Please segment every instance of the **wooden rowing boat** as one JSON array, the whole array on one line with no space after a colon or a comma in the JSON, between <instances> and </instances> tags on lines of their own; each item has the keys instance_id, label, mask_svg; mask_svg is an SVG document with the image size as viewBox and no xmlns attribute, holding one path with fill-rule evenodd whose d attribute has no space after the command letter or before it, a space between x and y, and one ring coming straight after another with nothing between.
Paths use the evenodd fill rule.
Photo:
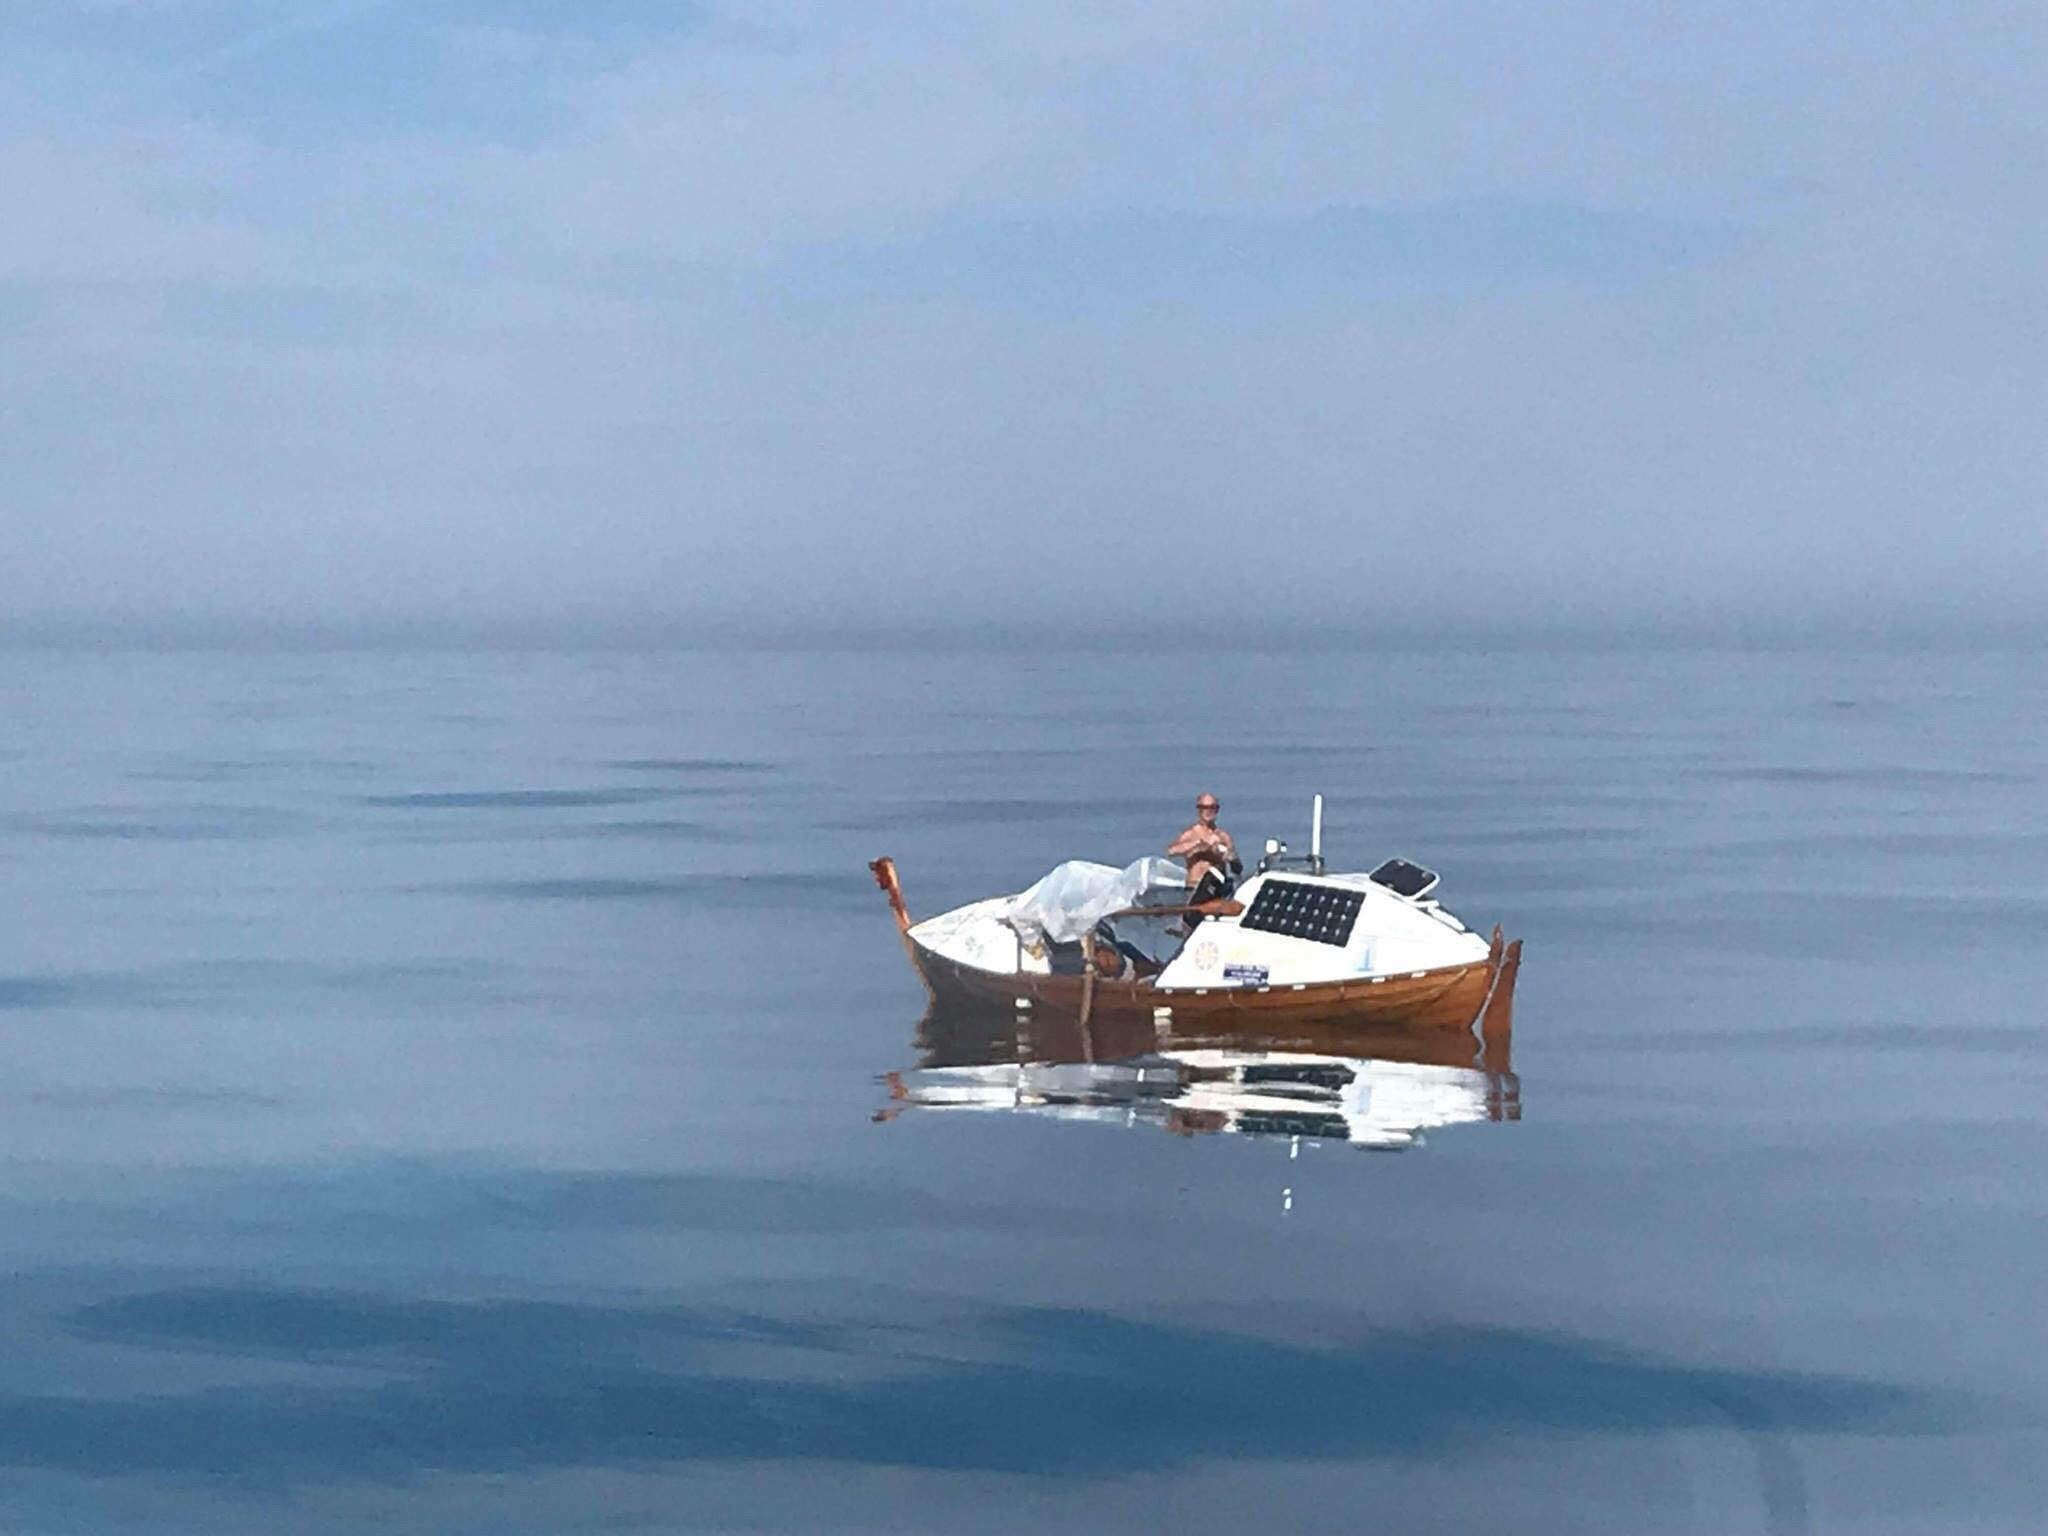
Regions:
<instances>
[{"instance_id":1,"label":"wooden rowing boat","mask_svg":"<svg viewBox=\"0 0 2048 1536\"><path fill-rule=\"evenodd\" d=\"M890 904L905 950L935 1005L1006 1009L1069 1017L1109 1029L1140 1024L1215 1034L1238 1026L1262 1036L1323 1026L1353 1029L1462 1030L1478 1027L1486 1035L1508 1030L1522 951L1521 940L1507 942L1496 925L1484 953L1452 964L1318 980L1260 979L1265 968L1251 969L1251 981L1216 985L1173 984L1174 964L1153 975L1106 974L1091 952L1077 973L1062 974L973 964L924 941L906 906L893 859L872 860L870 868ZM1206 934L1227 932L1244 918L1243 902L1183 909L1191 923L1190 948ZM1353 892L1364 877L1323 877L1326 883Z\"/></svg>"}]
</instances>

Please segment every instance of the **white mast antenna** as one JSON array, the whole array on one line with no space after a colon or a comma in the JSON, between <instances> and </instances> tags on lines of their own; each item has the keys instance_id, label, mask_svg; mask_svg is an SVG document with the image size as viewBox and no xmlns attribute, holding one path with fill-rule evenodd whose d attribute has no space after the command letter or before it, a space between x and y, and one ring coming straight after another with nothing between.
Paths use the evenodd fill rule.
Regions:
<instances>
[{"instance_id":1,"label":"white mast antenna","mask_svg":"<svg viewBox=\"0 0 2048 1536\"><path fill-rule=\"evenodd\" d=\"M1319 793L1313 796L1310 856L1311 868L1320 874L1323 862L1321 850L1323 815L1323 796Z\"/></svg>"}]
</instances>

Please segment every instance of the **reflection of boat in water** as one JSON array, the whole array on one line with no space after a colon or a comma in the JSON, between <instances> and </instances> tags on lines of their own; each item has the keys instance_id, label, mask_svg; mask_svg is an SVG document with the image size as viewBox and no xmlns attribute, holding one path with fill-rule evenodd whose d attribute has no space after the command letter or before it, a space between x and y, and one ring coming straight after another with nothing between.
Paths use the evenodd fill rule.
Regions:
<instances>
[{"instance_id":1,"label":"reflection of boat in water","mask_svg":"<svg viewBox=\"0 0 2048 1536\"><path fill-rule=\"evenodd\" d=\"M1343 1142L1366 1149L1397 1150L1413 1145L1429 1130L1456 1124L1520 1119L1520 1085L1511 1068L1511 1026L1503 1013L1481 1038L1468 1031L1389 1031L1323 1025L1276 1034L1241 1027L1222 1033L1179 1028L1166 1020L1139 1025L1036 1013L935 1005L919 1026L920 1066L885 1075L893 1105L882 1118L909 1108L1017 1111L1054 1119L1153 1125L1180 1134L1229 1133Z\"/></svg>"},{"instance_id":2,"label":"reflection of boat in water","mask_svg":"<svg viewBox=\"0 0 2048 1536\"><path fill-rule=\"evenodd\" d=\"M1122 870L1078 860L1063 864L1021 894L978 901L916 923L908 912L893 861L884 856L870 865L892 908L907 951L935 1004L1026 1009L1093 1020L1269 1030L1320 1024L1466 1030L1494 1013L1503 1028L1520 962L1521 944L1480 938L1433 899L1438 876L1403 859L1390 859L1369 873L1327 873L1320 852L1321 800L1317 797L1311 853L1289 861L1283 843L1268 843L1266 858L1236 891L1208 899L1186 888L1181 867L1163 859L1142 859Z\"/></svg>"}]
</instances>

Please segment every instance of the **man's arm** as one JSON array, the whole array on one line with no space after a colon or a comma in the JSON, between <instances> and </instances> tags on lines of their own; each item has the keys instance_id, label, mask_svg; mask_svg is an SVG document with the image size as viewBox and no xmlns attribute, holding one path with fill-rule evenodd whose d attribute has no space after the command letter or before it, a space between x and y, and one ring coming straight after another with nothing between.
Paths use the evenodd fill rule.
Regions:
<instances>
[{"instance_id":1,"label":"man's arm","mask_svg":"<svg viewBox=\"0 0 2048 1536\"><path fill-rule=\"evenodd\" d=\"M1184 856L1210 847L1212 837L1198 822L1185 830L1165 849L1168 856Z\"/></svg>"}]
</instances>

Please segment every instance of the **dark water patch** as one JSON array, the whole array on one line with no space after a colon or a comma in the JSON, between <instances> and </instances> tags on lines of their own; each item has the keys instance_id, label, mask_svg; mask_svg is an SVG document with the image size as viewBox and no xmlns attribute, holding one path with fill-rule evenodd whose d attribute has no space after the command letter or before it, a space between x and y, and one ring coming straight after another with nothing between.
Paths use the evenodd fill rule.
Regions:
<instances>
[{"instance_id":1,"label":"dark water patch","mask_svg":"<svg viewBox=\"0 0 2048 1536\"><path fill-rule=\"evenodd\" d=\"M199 1473L247 1485L407 1479L418 1474L733 1461L805 1461L957 1471L1094 1477L1220 1462L1436 1457L1454 1448L1596 1434L1630 1438L1734 1430L1774 1443L1782 1435L1934 1436L1968 1427L1975 1404L1879 1380L1683 1363L1556 1334L1493 1328L1385 1330L1322 1347L1183 1323L1144 1321L1084 1307L1054 1309L946 1302L895 1293L872 1316L792 1317L757 1308L416 1299L371 1293L241 1286L137 1293L76 1308L67 1325L77 1338L143 1351L220 1351L291 1363L381 1368L376 1386L311 1372L295 1383L111 1399L0 1394L0 1464L101 1476Z\"/></svg>"},{"instance_id":2,"label":"dark water patch","mask_svg":"<svg viewBox=\"0 0 2048 1536\"><path fill-rule=\"evenodd\" d=\"M1503 699L1483 701L1451 701L1439 699L1430 702L1427 707L1432 715L1447 717L1469 717L1487 721L1506 720L1539 720L1551 718L1582 719L1608 713L1610 707L1598 704L1549 700L1541 702L1520 702Z\"/></svg>"},{"instance_id":3,"label":"dark water patch","mask_svg":"<svg viewBox=\"0 0 2048 1536\"><path fill-rule=\"evenodd\" d=\"M0 1011L31 1011L62 1007L81 999L82 992L89 991L89 983L83 989L78 979L66 977L14 976L0 976Z\"/></svg>"},{"instance_id":4,"label":"dark water patch","mask_svg":"<svg viewBox=\"0 0 2048 1536\"><path fill-rule=\"evenodd\" d=\"M1753 1027L1707 1028L1690 1027L1659 1031L1571 1031L1569 1047L1622 1047L1641 1055L1700 1054L1720 1057L1733 1050L1766 1049L1771 1051L1857 1054L1892 1053L1927 1056L1931 1062L1962 1055L2023 1057L2048 1053L2048 1014L2041 1021L2017 1023L1953 1022L1886 1022L1823 1024L1759 1024Z\"/></svg>"},{"instance_id":5,"label":"dark water patch","mask_svg":"<svg viewBox=\"0 0 2048 1536\"><path fill-rule=\"evenodd\" d=\"M1927 859L2036 855L2048 866L2048 831L2011 830L1972 832L1939 829L1920 831L1869 827L1838 831L1805 830L1767 838L1741 838L1715 842L1705 850L1715 856L1828 855L1838 858L1870 854Z\"/></svg>"},{"instance_id":6,"label":"dark water patch","mask_svg":"<svg viewBox=\"0 0 2048 1536\"><path fill-rule=\"evenodd\" d=\"M32 1010L100 1006L155 1008L216 1008L267 1009L291 1003L364 999L378 1007L433 1002L505 1000L493 984L494 968L463 961L364 962L342 963L262 959L213 959L123 970L80 971L0 978L0 1010Z\"/></svg>"},{"instance_id":7,"label":"dark water patch","mask_svg":"<svg viewBox=\"0 0 2048 1536\"><path fill-rule=\"evenodd\" d=\"M1935 788L2003 784L2033 784L2042 782L2042 775L1964 766L1818 766L1786 765L1749 767L1698 767L1691 771L1703 777L1768 785L1855 788Z\"/></svg>"},{"instance_id":8,"label":"dark water patch","mask_svg":"<svg viewBox=\"0 0 2048 1536\"><path fill-rule=\"evenodd\" d=\"M238 724L261 724L287 719L305 712L303 705L288 699L252 699L217 705L211 712L212 718L225 723Z\"/></svg>"},{"instance_id":9,"label":"dark water patch","mask_svg":"<svg viewBox=\"0 0 2048 1536\"><path fill-rule=\"evenodd\" d=\"M1110 1240L1123 1231L1121 1218L1076 1209L1050 1193L1038 1199L1024 1193L999 1203L950 1198L914 1188L867 1186L855 1179L727 1172L582 1172L442 1160L393 1159L266 1172L242 1169L177 1170L164 1175L143 1197L151 1208L195 1229L300 1235L310 1229L374 1246L419 1241L441 1248L511 1234L653 1232L731 1237L810 1237L885 1232L1010 1231L1023 1219L1040 1235Z\"/></svg>"},{"instance_id":10,"label":"dark water patch","mask_svg":"<svg viewBox=\"0 0 2048 1536\"><path fill-rule=\"evenodd\" d=\"M1818 959L1889 959L1916 955L1924 962L1988 956L2003 964L2036 965L2041 954L2040 936L2048 930L2048 893L2014 893L2003 896L1909 892L1856 894L1776 888L1709 896L1677 896L1646 886L1636 896L1585 898L1560 888L1546 910L1529 909L1526 926L1531 938L1562 924L1579 948L1624 948L1643 954L1648 943L1674 943L1693 951Z\"/></svg>"},{"instance_id":11,"label":"dark water patch","mask_svg":"<svg viewBox=\"0 0 2048 1536\"><path fill-rule=\"evenodd\" d=\"M574 817L536 818L525 823L516 834L508 833L503 823L483 817L455 820L432 818L406 821L379 832L379 843L447 848L459 844L502 844L515 840L531 844L588 841L642 842L671 845L732 846L751 842L755 836L748 827L731 822L655 817L586 821Z\"/></svg>"},{"instance_id":12,"label":"dark water patch","mask_svg":"<svg viewBox=\"0 0 2048 1536\"><path fill-rule=\"evenodd\" d=\"M128 770L126 778L144 782L187 783L223 783L295 773L311 774L356 775L374 771L379 765L367 760L293 755L288 754L270 757L221 759L193 759Z\"/></svg>"},{"instance_id":13,"label":"dark water patch","mask_svg":"<svg viewBox=\"0 0 2048 1536\"><path fill-rule=\"evenodd\" d=\"M1337 743L1264 737L1252 744L1203 745L1198 755L1201 761L1217 765L1218 770L1254 770L1264 776L1277 761L1293 767L1303 764L1351 764L1376 756L1383 749L1369 742Z\"/></svg>"},{"instance_id":14,"label":"dark water patch","mask_svg":"<svg viewBox=\"0 0 2048 1536\"><path fill-rule=\"evenodd\" d=\"M532 1171L454 1180L439 1177L428 1187L436 1197L435 1223L469 1219L489 1226L533 1229L634 1228L725 1233L778 1234L990 1227L1006 1225L1011 1216L905 1189L875 1190L826 1180L760 1177L740 1174L585 1174ZM1064 1225L1056 1212L1047 1211L1047 1227Z\"/></svg>"},{"instance_id":15,"label":"dark water patch","mask_svg":"<svg viewBox=\"0 0 2048 1536\"><path fill-rule=\"evenodd\" d=\"M642 879L607 877L582 877L473 882L458 888L485 895L518 900L572 901L689 900L712 895L712 883L687 877Z\"/></svg>"},{"instance_id":16,"label":"dark water patch","mask_svg":"<svg viewBox=\"0 0 2048 1536\"><path fill-rule=\"evenodd\" d=\"M640 878L594 876L457 882L410 888L416 890L461 892L509 900L670 903L693 908L725 907L764 910L844 909L877 898L871 877L835 873L825 874L686 875Z\"/></svg>"},{"instance_id":17,"label":"dark water patch","mask_svg":"<svg viewBox=\"0 0 2048 1536\"><path fill-rule=\"evenodd\" d=\"M287 1102L282 1097L226 1087L111 1086L100 1088L44 1088L15 1093L0 1091L0 1101L30 1106L85 1110L208 1112L225 1110L278 1108Z\"/></svg>"},{"instance_id":18,"label":"dark water patch","mask_svg":"<svg viewBox=\"0 0 2048 1536\"><path fill-rule=\"evenodd\" d=\"M142 970L82 970L0 978L0 1010L38 1011L82 1007L150 1006L168 1001L167 995L150 972Z\"/></svg>"},{"instance_id":19,"label":"dark water patch","mask_svg":"<svg viewBox=\"0 0 2048 1536\"><path fill-rule=\"evenodd\" d=\"M613 821L577 826L566 830L569 836L637 841L701 843L728 845L749 841L748 834L729 825L679 819L646 819Z\"/></svg>"},{"instance_id":20,"label":"dark water patch","mask_svg":"<svg viewBox=\"0 0 2048 1536\"><path fill-rule=\"evenodd\" d=\"M222 959L190 963L152 973L170 988L191 997L259 996L281 990L335 994L372 994L381 999L468 996L495 968L472 962L430 960L344 963L261 959Z\"/></svg>"},{"instance_id":21,"label":"dark water patch","mask_svg":"<svg viewBox=\"0 0 2048 1536\"><path fill-rule=\"evenodd\" d=\"M897 759L917 762L998 763L1010 769L1026 766L1048 767L1093 758L1099 755L1084 747L1007 747L992 745L919 750L914 748L865 753L866 757Z\"/></svg>"},{"instance_id":22,"label":"dark water patch","mask_svg":"<svg viewBox=\"0 0 2048 1536\"><path fill-rule=\"evenodd\" d=\"M1435 846L1443 848L1473 847L1494 850L1522 848L1569 848L1592 844L1615 844L1639 841L1643 836L1643 829L1588 825L1556 827L1521 827L1475 830L1461 829L1438 840Z\"/></svg>"},{"instance_id":23,"label":"dark water patch","mask_svg":"<svg viewBox=\"0 0 2048 1536\"><path fill-rule=\"evenodd\" d=\"M210 784L231 782L247 778L257 771L251 767L222 764L193 763L181 765L131 769L124 776L129 779L142 782Z\"/></svg>"},{"instance_id":24,"label":"dark water patch","mask_svg":"<svg viewBox=\"0 0 2048 1536\"><path fill-rule=\"evenodd\" d=\"M87 840L196 842L262 838L297 832L313 824L307 818L265 807L226 805L199 805L158 807L112 805L79 808L59 813L14 818L7 824L14 829L48 837Z\"/></svg>"},{"instance_id":25,"label":"dark water patch","mask_svg":"<svg viewBox=\"0 0 2048 1536\"><path fill-rule=\"evenodd\" d=\"M1324 785L1331 827L1378 826L1398 818L1430 818L1452 826L1501 820L1501 806L1476 796L1470 785L1439 781L1423 787L1406 787L1381 783ZM1548 817L1597 819L1604 823L1660 811L1674 801L1664 790L1590 783L1584 774L1561 773L1553 779L1532 772L1516 787L1525 804L1539 802ZM1307 823L1307 797L1298 804L1290 801L1283 805L1289 822Z\"/></svg>"},{"instance_id":26,"label":"dark water patch","mask_svg":"<svg viewBox=\"0 0 2048 1536\"><path fill-rule=\"evenodd\" d=\"M756 760L709 757L650 757L609 760L603 766L622 771L685 775L704 774L759 774L775 772L775 764Z\"/></svg>"},{"instance_id":27,"label":"dark water patch","mask_svg":"<svg viewBox=\"0 0 2048 1536\"><path fill-rule=\"evenodd\" d=\"M1171 815L1163 817L1157 797L1072 797L1063 799L1026 797L964 799L937 797L875 805L857 814L822 818L814 824L828 831L891 832L979 826L1044 824L1071 827L1094 820L1139 821L1144 824L1171 822ZM1159 838L1162 843L1179 827L1174 824Z\"/></svg>"},{"instance_id":28,"label":"dark water patch","mask_svg":"<svg viewBox=\"0 0 2048 1536\"><path fill-rule=\"evenodd\" d=\"M669 798L672 792L662 789L636 788L426 792L364 796L357 799L360 804L385 809L423 810L560 809L616 807Z\"/></svg>"}]
</instances>

